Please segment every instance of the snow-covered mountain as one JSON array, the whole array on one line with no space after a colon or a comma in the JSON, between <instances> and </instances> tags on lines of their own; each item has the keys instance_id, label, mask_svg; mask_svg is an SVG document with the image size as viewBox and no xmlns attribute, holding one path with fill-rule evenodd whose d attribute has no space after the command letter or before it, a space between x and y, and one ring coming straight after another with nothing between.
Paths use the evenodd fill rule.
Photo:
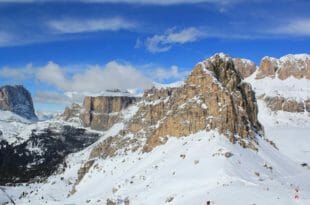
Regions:
<instances>
[{"instance_id":1,"label":"snow-covered mountain","mask_svg":"<svg viewBox=\"0 0 310 205\"><path fill-rule=\"evenodd\" d=\"M266 135L277 144L277 146L283 154L300 164L306 163L310 164L310 91L310 80L309 76L310 70L310 55L304 54L289 54L278 59L271 57L264 57L256 71L244 80L251 84L256 94L258 100L259 112L258 116L260 121L264 126Z\"/></svg>"},{"instance_id":2,"label":"snow-covered mountain","mask_svg":"<svg viewBox=\"0 0 310 205\"><path fill-rule=\"evenodd\" d=\"M173 204L177 205L194 204L206 204L207 200L214 204L273 204L277 205L310 204L310 137L310 116L305 103L303 112L296 112L293 108L277 110L270 107L266 98L283 97L286 104L290 100L306 102L310 95L307 85L309 80L305 77L300 79L293 75L285 79L273 77L256 78L261 68L253 71L253 62L243 59L237 61L224 54L217 54L197 64L185 82L172 86L151 89L145 92L141 99L136 99L130 103L121 96L88 97L82 106L75 105L68 109L62 116L52 120L28 124L17 116L16 120L10 122L11 116L4 118L3 130L10 126L21 126L20 130L25 132L23 140L14 141L14 135L2 134L1 139L11 141L11 145L28 142L29 133L44 134L49 133L52 140L60 138L65 146L74 147L80 145L81 141L70 145L71 140L80 139L92 139L87 135L76 133L76 128L95 136L93 140L76 150L63 154L61 165L50 176L36 182L2 186L0 192L0 203L11 203L10 198L17 204L124 204L124 200L129 200L130 204ZM85 111L90 121L97 117L96 124L103 124L104 130L94 131L89 128L83 128ZM70 126L71 133L63 132L65 126ZM37 142L37 148L46 147ZM16 129L15 138L21 132ZM48 152L62 152L57 149ZM244 81L241 76L248 76ZM249 83L253 86L255 96ZM47 144L55 142L50 140Z\"/></svg>"}]
</instances>

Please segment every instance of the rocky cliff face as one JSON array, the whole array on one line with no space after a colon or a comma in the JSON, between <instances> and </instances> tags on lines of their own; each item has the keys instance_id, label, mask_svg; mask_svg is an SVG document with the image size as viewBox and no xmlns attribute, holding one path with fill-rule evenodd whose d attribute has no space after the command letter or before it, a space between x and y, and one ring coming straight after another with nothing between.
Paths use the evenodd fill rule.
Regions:
<instances>
[{"instance_id":1,"label":"rocky cliff face","mask_svg":"<svg viewBox=\"0 0 310 205\"><path fill-rule=\"evenodd\" d=\"M37 118L34 111L33 102L30 93L24 87L20 85L15 85L17 86L6 86L0 87L0 109L6 111L10 111L23 117L30 120L36 120Z\"/></svg>"},{"instance_id":2,"label":"rocky cliff face","mask_svg":"<svg viewBox=\"0 0 310 205\"><path fill-rule=\"evenodd\" d=\"M63 120L68 121L74 121L79 120L79 118L82 108L79 104L73 103L70 107L66 107L64 112L61 116Z\"/></svg>"},{"instance_id":3,"label":"rocky cliff face","mask_svg":"<svg viewBox=\"0 0 310 205\"><path fill-rule=\"evenodd\" d=\"M259 99L265 102L267 107L273 111L280 111L300 113L309 111L309 94L310 66L310 55L306 54L289 54L278 59L271 57L264 57L261 61L259 68L254 74L246 79L246 81L251 83L254 88Z\"/></svg>"},{"instance_id":4,"label":"rocky cliff face","mask_svg":"<svg viewBox=\"0 0 310 205\"><path fill-rule=\"evenodd\" d=\"M256 69L256 64L253 62L247 59L238 58L234 58L233 60L235 67L236 70L239 71L239 72L243 78L247 78L248 77L254 73Z\"/></svg>"},{"instance_id":5,"label":"rocky cliff face","mask_svg":"<svg viewBox=\"0 0 310 205\"><path fill-rule=\"evenodd\" d=\"M105 130L111 127L119 119L119 115L120 111L126 108L130 105L136 102L139 99L135 97L121 96L105 96L91 97L89 96L84 99L81 115L80 113L80 118L82 122L85 127L90 127L97 130Z\"/></svg>"},{"instance_id":6,"label":"rocky cliff face","mask_svg":"<svg viewBox=\"0 0 310 205\"><path fill-rule=\"evenodd\" d=\"M183 136L187 136L202 130L216 130L220 133L224 134L233 143L238 142L243 146L255 149L255 137L258 133L263 134L263 129L257 118L257 107L255 95L249 84L242 82L242 78L235 68L233 59L223 54L218 54L198 64L194 69L182 87L162 89L153 89L146 91L141 102L138 103L139 110L130 121L122 132L115 136L110 137L93 149L90 158L98 156L113 156L120 149L126 147L126 151L130 150L134 151L142 147L144 152L149 152L155 147L166 142L169 136L179 137Z\"/></svg>"},{"instance_id":7,"label":"rocky cliff face","mask_svg":"<svg viewBox=\"0 0 310 205\"><path fill-rule=\"evenodd\" d=\"M261 79L266 77L270 77L273 78L277 77L282 80L284 80L290 77L293 77L299 79L303 78L310 79L310 56L306 54L299 54L295 55L289 54L278 59L270 57L264 57L261 62L260 65L259 70L256 76L256 79Z\"/></svg>"},{"instance_id":8,"label":"rocky cliff face","mask_svg":"<svg viewBox=\"0 0 310 205\"><path fill-rule=\"evenodd\" d=\"M271 109L272 111L276 111L295 112L299 112L297 113L306 112L304 111L310 112L310 100L306 100L305 102L292 99L287 99L283 97L275 96L276 97L265 96L267 97L261 96L260 99L263 99L266 103L267 107Z\"/></svg>"}]
</instances>

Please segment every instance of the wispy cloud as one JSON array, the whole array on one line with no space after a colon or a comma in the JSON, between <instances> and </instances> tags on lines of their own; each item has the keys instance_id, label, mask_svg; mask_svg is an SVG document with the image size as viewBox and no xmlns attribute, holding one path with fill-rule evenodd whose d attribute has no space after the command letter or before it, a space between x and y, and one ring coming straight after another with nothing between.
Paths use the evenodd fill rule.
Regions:
<instances>
[{"instance_id":1,"label":"wispy cloud","mask_svg":"<svg viewBox=\"0 0 310 205\"><path fill-rule=\"evenodd\" d=\"M304 19L297 19L289 20L288 23L283 24L270 30L271 33L278 34L302 36L310 36L310 18L306 18Z\"/></svg>"},{"instance_id":2,"label":"wispy cloud","mask_svg":"<svg viewBox=\"0 0 310 205\"><path fill-rule=\"evenodd\" d=\"M205 33L201 32L201 31L194 27L190 27L182 30L177 30L174 28L167 30L164 34L158 35L158 34L151 37L148 37L144 42L147 49L149 51L153 53L160 52L165 52L171 49L174 44L183 44L197 41L199 39L205 36ZM141 45L141 41L139 38L137 41L136 47L142 46Z\"/></svg>"},{"instance_id":3,"label":"wispy cloud","mask_svg":"<svg viewBox=\"0 0 310 205\"><path fill-rule=\"evenodd\" d=\"M14 81L21 81L32 77L34 73L34 68L33 70L32 64L29 64L25 66L27 67L21 68L17 68L5 67L1 69L0 70L0 77L13 80Z\"/></svg>"},{"instance_id":4,"label":"wispy cloud","mask_svg":"<svg viewBox=\"0 0 310 205\"><path fill-rule=\"evenodd\" d=\"M136 23L122 18L120 17L112 17L114 18L110 18L88 19L68 19L52 20L48 22L49 27L56 32L61 33L78 33L89 32L104 31L108 31L129 30L134 28L138 25Z\"/></svg>"},{"instance_id":5,"label":"wispy cloud","mask_svg":"<svg viewBox=\"0 0 310 205\"><path fill-rule=\"evenodd\" d=\"M38 91L34 96L34 101L37 103L45 103L54 104L69 105L74 102L73 101L73 100L67 96L62 93L60 93L53 91Z\"/></svg>"},{"instance_id":6,"label":"wispy cloud","mask_svg":"<svg viewBox=\"0 0 310 205\"><path fill-rule=\"evenodd\" d=\"M230 4L234 4L239 2L243 0L0 0L0 3L22 3L51 2L56 2L54 1L61 2L76 2L95 3L120 3L139 4L143 4L162 5L168 5L183 4L187 4L208 3L212 3L225 5Z\"/></svg>"},{"instance_id":7,"label":"wispy cloud","mask_svg":"<svg viewBox=\"0 0 310 205\"><path fill-rule=\"evenodd\" d=\"M156 80L160 82L167 80L172 81L170 80L175 81L184 80L184 78L188 75L188 71L180 71L179 67L175 65L173 65L169 68L171 69L163 68L156 68L153 75Z\"/></svg>"}]
</instances>

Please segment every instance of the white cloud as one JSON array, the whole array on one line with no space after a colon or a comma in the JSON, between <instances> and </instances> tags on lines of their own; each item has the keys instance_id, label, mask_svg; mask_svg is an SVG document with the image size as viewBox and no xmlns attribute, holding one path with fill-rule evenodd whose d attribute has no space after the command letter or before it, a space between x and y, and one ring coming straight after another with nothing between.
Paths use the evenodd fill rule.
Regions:
<instances>
[{"instance_id":1,"label":"white cloud","mask_svg":"<svg viewBox=\"0 0 310 205\"><path fill-rule=\"evenodd\" d=\"M308 18L306 19L299 19L291 20L287 23L278 27L271 29L271 32L277 34L286 34L300 36L309 36L310 34L310 19Z\"/></svg>"},{"instance_id":2,"label":"white cloud","mask_svg":"<svg viewBox=\"0 0 310 205\"><path fill-rule=\"evenodd\" d=\"M41 92L37 92L34 97L34 101L37 103L44 103L55 104L70 105L74 101L67 96L63 94L57 92L51 91L39 91Z\"/></svg>"},{"instance_id":3,"label":"white cloud","mask_svg":"<svg viewBox=\"0 0 310 205\"><path fill-rule=\"evenodd\" d=\"M8 79L11 79L15 81L19 81L27 79L32 77L34 73L34 68L33 70L32 64L27 64L25 68L15 68L5 67L1 69L0 70L0 77Z\"/></svg>"},{"instance_id":4,"label":"white cloud","mask_svg":"<svg viewBox=\"0 0 310 205\"><path fill-rule=\"evenodd\" d=\"M119 17L114 17L114 18L92 19L69 19L53 20L48 22L48 24L52 30L53 30L59 33L76 33L89 32L104 31L108 31L129 30L134 28L137 26L136 23L130 21Z\"/></svg>"},{"instance_id":5,"label":"white cloud","mask_svg":"<svg viewBox=\"0 0 310 205\"><path fill-rule=\"evenodd\" d=\"M66 76L62 68L58 65L52 62L50 62L45 66L39 70L36 76L38 80L48 84L54 86L63 91L94 92L98 92L103 91L107 89L115 89L117 88L123 90L127 89L140 88L145 88L150 87L152 83L150 79L147 78L134 67L132 65L119 63L115 61L111 61L104 66L96 65L90 66L82 73L77 73L70 77Z\"/></svg>"},{"instance_id":6,"label":"white cloud","mask_svg":"<svg viewBox=\"0 0 310 205\"><path fill-rule=\"evenodd\" d=\"M183 80L188 74L188 72L186 71L180 71L178 66L174 65L169 69L161 68L157 68L154 73L155 79L159 81L168 80Z\"/></svg>"},{"instance_id":7,"label":"white cloud","mask_svg":"<svg viewBox=\"0 0 310 205\"><path fill-rule=\"evenodd\" d=\"M145 42L145 45L148 51L155 53L156 52L164 52L170 50L174 43L175 44L183 44L191 42L194 42L201 38L205 36L205 34L197 29L198 28L191 27L178 31L174 29L170 29L163 34L161 35L155 35L151 37L148 37Z\"/></svg>"},{"instance_id":8,"label":"white cloud","mask_svg":"<svg viewBox=\"0 0 310 205\"><path fill-rule=\"evenodd\" d=\"M121 3L140 4L144 4L163 5L167 5L182 4L187 3L185 4L205 3L211 3L223 5L231 4L235 4L236 3L245 0L76 0L80 2L91 3ZM51 2L55 1L62 2L66 2L70 1L74 2L75 0L25 0L0 0L0 3L13 3L11 2L18 3L24 3L45 2Z\"/></svg>"}]
</instances>

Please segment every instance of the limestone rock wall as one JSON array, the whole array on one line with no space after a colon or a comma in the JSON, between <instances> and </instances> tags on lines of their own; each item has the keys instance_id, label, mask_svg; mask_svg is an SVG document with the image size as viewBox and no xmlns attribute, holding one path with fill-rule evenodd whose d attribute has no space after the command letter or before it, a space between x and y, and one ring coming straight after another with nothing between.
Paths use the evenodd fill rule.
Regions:
<instances>
[{"instance_id":1,"label":"limestone rock wall","mask_svg":"<svg viewBox=\"0 0 310 205\"><path fill-rule=\"evenodd\" d=\"M83 126L98 130L105 130L111 127L119 118L119 113L130 105L136 102L139 99L135 97L119 96L103 96L93 97L87 96L84 100L81 115L80 113L80 118L82 122Z\"/></svg>"},{"instance_id":2,"label":"limestone rock wall","mask_svg":"<svg viewBox=\"0 0 310 205\"><path fill-rule=\"evenodd\" d=\"M73 103L70 107L66 107L64 113L62 115L63 120L68 121L75 121L73 120L78 119L82 108L79 104Z\"/></svg>"},{"instance_id":3,"label":"limestone rock wall","mask_svg":"<svg viewBox=\"0 0 310 205\"><path fill-rule=\"evenodd\" d=\"M287 99L283 97L279 97L277 96L273 97L267 96L262 96L259 98L263 99L267 106L269 108L273 111L277 111L294 112L299 112L297 113L306 112L310 112L310 99L309 99L305 101L299 101L292 99Z\"/></svg>"},{"instance_id":4,"label":"limestone rock wall","mask_svg":"<svg viewBox=\"0 0 310 205\"><path fill-rule=\"evenodd\" d=\"M262 127L257 118L257 107L255 95L249 84L240 82L242 78L235 68L233 60L226 56L216 55L211 58L197 65L192 72L182 87L164 89L160 90L154 89L145 92L144 100L137 114L129 124L128 127L129 131L138 134L142 132L147 134L147 141L143 151L149 151L156 146L165 142L165 138L169 136L173 136L177 137L184 136L203 130L209 130L216 129L221 133L229 137L232 142L236 141L238 137L243 138L254 138L256 132L262 131Z\"/></svg>"},{"instance_id":5,"label":"limestone rock wall","mask_svg":"<svg viewBox=\"0 0 310 205\"><path fill-rule=\"evenodd\" d=\"M253 62L247 59L238 58L234 58L233 60L235 67L236 70L239 71L239 72L243 78L247 78L248 77L254 73L256 69L256 64Z\"/></svg>"},{"instance_id":6,"label":"limestone rock wall","mask_svg":"<svg viewBox=\"0 0 310 205\"><path fill-rule=\"evenodd\" d=\"M282 57L279 59L274 58L270 57L264 57L261 61L258 72L256 76L256 79L260 79L265 77L269 77L274 78L277 76L279 79L284 80L290 77L293 77L299 79L303 78L310 79L310 55L305 54L293 55L290 54Z\"/></svg>"}]
</instances>

